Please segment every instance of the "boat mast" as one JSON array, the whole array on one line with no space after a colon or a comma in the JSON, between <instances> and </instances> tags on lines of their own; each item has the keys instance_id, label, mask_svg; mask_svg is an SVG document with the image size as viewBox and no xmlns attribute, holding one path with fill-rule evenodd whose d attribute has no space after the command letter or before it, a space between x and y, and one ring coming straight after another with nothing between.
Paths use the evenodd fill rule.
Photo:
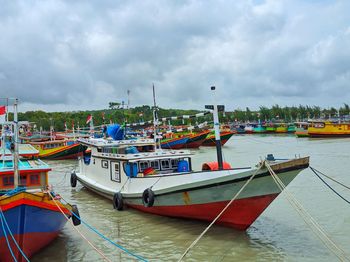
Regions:
<instances>
[{"instance_id":1,"label":"boat mast","mask_svg":"<svg viewBox=\"0 0 350 262\"><path fill-rule=\"evenodd\" d=\"M14 132L13 136L14 140L13 142L14 146L14 184L14 188L17 188L19 183L18 161L18 145L19 147L18 140L18 123L17 108L18 100L16 97L14 100Z\"/></svg>"}]
</instances>

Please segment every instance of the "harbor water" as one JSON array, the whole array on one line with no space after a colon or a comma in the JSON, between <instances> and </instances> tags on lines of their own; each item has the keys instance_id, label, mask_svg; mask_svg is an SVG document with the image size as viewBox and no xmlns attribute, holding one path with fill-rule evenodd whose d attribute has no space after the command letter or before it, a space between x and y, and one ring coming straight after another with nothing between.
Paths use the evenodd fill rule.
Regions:
<instances>
[{"instance_id":1,"label":"harbor water","mask_svg":"<svg viewBox=\"0 0 350 262\"><path fill-rule=\"evenodd\" d=\"M50 174L50 183L54 185L54 190L72 204L77 204L82 218L106 236L134 253L152 261L177 261L186 249L210 223L204 222L157 216L129 209L120 212L113 209L112 202L89 191L80 185L72 189L69 182L71 171L78 168L76 160L48 161L53 170ZM239 231L229 228L214 225L185 257L185 261L337 261L337 257L324 246L289 203L283 192L246 231ZM234 167L253 166L268 154L273 153L276 158L292 158L296 155L310 156L310 165L325 174L332 177L350 187L350 138L324 139L297 138L292 135L234 135L223 148L224 159ZM320 179L308 168L297 176L287 188L321 226L336 244L350 257L350 205L340 198L322 183ZM32 262L47 261L102 261L101 256L94 250L67 224L56 240L49 246L32 258ZM102 239L80 224L79 228L88 239L112 261L134 261L135 259ZM203 162L216 160L215 148L202 147L194 151L193 168L200 169ZM326 180L336 191L350 201L350 191L331 181Z\"/></svg>"}]
</instances>

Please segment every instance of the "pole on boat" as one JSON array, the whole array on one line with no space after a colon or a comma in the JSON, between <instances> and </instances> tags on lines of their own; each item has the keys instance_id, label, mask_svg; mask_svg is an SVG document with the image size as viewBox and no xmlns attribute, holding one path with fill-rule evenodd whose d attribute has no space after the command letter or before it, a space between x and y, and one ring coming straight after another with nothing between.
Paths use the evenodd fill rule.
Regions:
<instances>
[{"instance_id":1,"label":"pole on boat","mask_svg":"<svg viewBox=\"0 0 350 262\"><path fill-rule=\"evenodd\" d=\"M154 131L154 135L155 147L157 150L157 136L158 120L156 104L155 93L155 88L153 83L153 96L154 104L153 115ZM160 146L159 147L160 149Z\"/></svg>"},{"instance_id":2,"label":"pole on boat","mask_svg":"<svg viewBox=\"0 0 350 262\"><path fill-rule=\"evenodd\" d=\"M14 150L14 164L13 162L14 168L14 188L17 188L19 183L18 163L18 145L19 147L18 138L18 122L17 107L18 101L17 97L14 101L14 132L13 136Z\"/></svg>"},{"instance_id":3,"label":"pole on boat","mask_svg":"<svg viewBox=\"0 0 350 262\"><path fill-rule=\"evenodd\" d=\"M224 110L224 106L222 105L217 105L216 102L215 95L215 91L216 87L212 85L211 89L214 93L214 104L212 105L206 105L205 108L208 109L212 109L213 111L214 128L215 134L215 139L217 155L218 166L219 170L222 170L223 168L223 164L222 151L220 137L220 126L218 114L218 111L222 111Z\"/></svg>"}]
</instances>

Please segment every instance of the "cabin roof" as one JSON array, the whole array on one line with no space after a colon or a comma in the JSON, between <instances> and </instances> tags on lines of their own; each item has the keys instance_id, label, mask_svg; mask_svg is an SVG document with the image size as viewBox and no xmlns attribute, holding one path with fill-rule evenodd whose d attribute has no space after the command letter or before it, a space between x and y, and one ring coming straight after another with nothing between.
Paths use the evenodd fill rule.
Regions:
<instances>
[{"instance_id":1,"label":"cabin roof","mask_svg":"<svg viewBox=\"0 0 350 262\"><path fill-rule=\"evenodd\" d=\"M100 147L98 148L109 147L129 146L137 146L154 145L154 140L152 139L145 139L125 140L109 140L101 138L90 138L86 139L82 138L77 140L79 143L94 147Z\"/></svg>"},{"instance_id":2,"label":"cabin roof","mask_svg":"<svg viewBox=\"0 0 350 262\"><path fill-rule=\"evenodd\" d=\"M51 169L48 164L38 159L36 160L20 160L18 161L18 165L19 171L30 170L42 170L44 171L51 170ZM13 161L12 157L5 157L4 160L0 160L0 174L3 172L13 171L14 167L13 166Z\"/></svg>"},{"instance_id":3,"label":"cabin roof","mask_svg":"<svg viewBox=\"0 0 350 262\"><path fill-rule=\"evenodd\" d=\"M164 158L175 158L188 157L194 155L188 150L158 150L154 152L146 152L131 154L125 154L103 153L96 153L93 155L98 157L105 158L110 158L127 161L133 162L138 161L143 159L146 160L156 160Z\"/></svg>"}]
</instances>

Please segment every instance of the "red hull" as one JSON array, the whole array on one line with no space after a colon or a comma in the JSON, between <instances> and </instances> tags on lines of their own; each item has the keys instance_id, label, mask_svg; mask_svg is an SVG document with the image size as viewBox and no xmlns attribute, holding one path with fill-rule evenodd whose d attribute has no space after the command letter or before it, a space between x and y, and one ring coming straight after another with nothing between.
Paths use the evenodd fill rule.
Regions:
<instances>
[{"instance_id":1,"label":"red hull","mask_svg":"<svg viewBox=\"0 0 350 262\"><path fill-rule=\"evenodd\" d=\"M24 254L29 258L40 250L45 247L57 237L58 232L54 232L52 233L27 233L23 235L23 244L21 244ZM13 261L12 255L8 249L5 237L0 238L0 261ZM8 235L9 240L12 249L16 258L18 262L26 261L22 256L13 242L11 237L12 236ZM15 235L16 242L18 242L20 238L19 235Z\"/></svg>"},{"instance_id":2,"label":"red hull","mask_svg":"<svg viewBox=\"0 0 350 262\"><path fill-rule=\"evenodd\" d=\"M216 223L219 224L235 228L241 230L246 230L260 215L279 194L269 194L271 195L260 196L237 200L232 203L217 221ZM129 205L132 207L139 210L150 213L167 216L176 217L195 219L208 221L212 221L223 209L227 205L229 201L224 201L222 202L176 206L156 206L148 208L141 205Z\"/></svg>"},{"instance_id":3,"label":"red hull","mask_svg":"<svg viewBox=\"0 0 350 262\"><path fill-rule=\"evenodd\" d=\"M233 132L224 132L226 133L221 133L220 136L221 145L223 146L232 136L235 133ZM216 146L215 136L211 136L207 138L206 138L202 144L202 146Z\"/></svg>"}]
</instances>

